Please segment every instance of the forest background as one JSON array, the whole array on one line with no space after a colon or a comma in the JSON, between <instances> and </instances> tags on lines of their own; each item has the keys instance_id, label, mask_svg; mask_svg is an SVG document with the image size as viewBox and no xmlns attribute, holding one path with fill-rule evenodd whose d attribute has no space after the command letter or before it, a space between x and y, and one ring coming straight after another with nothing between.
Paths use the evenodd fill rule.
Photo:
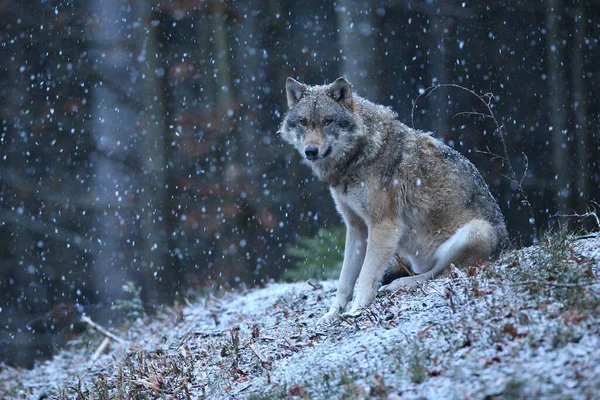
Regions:
<instances>
[{"instance_id":1,"label":"forest background","mask_svg":"<svg viewBox=\"0 0 600 400\"><path fill-rule=\"evenodd\" d=\"M316 181L292 149L277 138L276 130L286 110L284 83L287 75L311 84L323 84L345 75L358 95L393 108L407 125L431 132L467 156L479 168L503 210L515 245L529 244L561 215L584 214L599 200L600 83L596 76L600 62L600 3L569 0L476 2L446 0L334 1L104 0L15 2L3 0L0 8L0 361L30 366L32 358L50 354L83 311L108 324L113 318L112 304L123 295L122 285L131 280L140 289L145 306L151 308L170 303L196 290L243 283L253 285L279 278L298 262L285 249L324 228L333 233L342 224L324 185ZM504 133L514 173L508 168L500 134L488 114L487 102ZM427 90L435 84L458 84L483 97L452 86Z\"/></svg>"}]
</instances>

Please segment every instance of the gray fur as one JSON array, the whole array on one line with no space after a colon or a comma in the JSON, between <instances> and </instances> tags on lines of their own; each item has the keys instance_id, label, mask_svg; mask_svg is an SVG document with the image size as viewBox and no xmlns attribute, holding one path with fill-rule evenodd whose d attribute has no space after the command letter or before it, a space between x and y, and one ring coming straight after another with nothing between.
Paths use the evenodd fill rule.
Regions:
<instances>
[{"instance_id":1,"label":"gray fur","mask_svg":"<svg viewBox=\"0 0 600 400\"><path fill-rule=\"evenodd\" d=\"M387 288L392 289L438 275L451 263L466 264L486 259L496 254L508 240L504 219L498 206L478 171L466 158L430 135L410 128L398 121L396 113L387 107L374 104L353 94L350 83L341 77L329 86L306 86L289 78L286 87L289 108L280 127L281 138L293 144L303 156L307 146L318 147L318 159L311 161L304 159L319 179L329 184L335 202L347 226L346 251L337 295L331 310L320 322L330 321L352 298L352 288L356 285L356 294L350 314L356 314L370 303L392 255L396 254L411 263L412 270L420 275L395 280Z\"/></svg>"}]
</instances>

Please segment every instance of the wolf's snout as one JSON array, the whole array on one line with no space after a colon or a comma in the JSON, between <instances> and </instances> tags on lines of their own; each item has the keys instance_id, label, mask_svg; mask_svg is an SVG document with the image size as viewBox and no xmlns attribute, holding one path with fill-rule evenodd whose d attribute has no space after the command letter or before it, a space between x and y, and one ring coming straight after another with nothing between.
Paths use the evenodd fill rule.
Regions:
<instances>
[{"instance_id":1,"label":"wolf's snout","mask_svg":"<svg viewBox=\"0 0 600 400\"><path fill-rule=\"evenodd\" d=\"M313 146L306 146L304 151L307 159L311 161L317 160L318 158L319 149L317 147Z\"/></svg>"}]
</instances>

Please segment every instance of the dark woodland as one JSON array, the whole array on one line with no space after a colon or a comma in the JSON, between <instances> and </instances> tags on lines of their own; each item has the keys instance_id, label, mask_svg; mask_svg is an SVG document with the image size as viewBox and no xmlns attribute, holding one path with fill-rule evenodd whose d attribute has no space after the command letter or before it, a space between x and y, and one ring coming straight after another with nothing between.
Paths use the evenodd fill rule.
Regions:
<instances>
[{"instance_id":1,"label":"dark woodland","mask_svg":"<svg viewBox=\"0 0 600 400\"><path fill-rule=\"evenodd\" d=\"M600 2L567 0L470 2L449 0L336 1L178 0L55 0L17 1L0 0L0 363L31 366L33 360L49 356L73 333L83 312L106 324L116 323L111 305L123 295L122 284L133 280L148 311L181 300L191 293L241 285L261 285L295 266L284 250L301 238L343 225L325 186L315 179L294 150L275 133L286 109L285 80L288 76L310 84L322 84L346 76L358 95L393 108L407 125L431 132L468 157L478 167L504 212L514 247L532 244L544 230L568 220L574 229L589 227L576 217L599 207L600 97Z\"/></svg>"}]
</instances>

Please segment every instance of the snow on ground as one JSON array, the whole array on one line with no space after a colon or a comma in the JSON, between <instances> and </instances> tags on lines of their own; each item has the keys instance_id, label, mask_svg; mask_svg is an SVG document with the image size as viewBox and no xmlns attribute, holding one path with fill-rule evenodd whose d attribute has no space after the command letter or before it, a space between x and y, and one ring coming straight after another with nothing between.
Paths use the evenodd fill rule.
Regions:
<instances>
[{"instance_id":1,"label":"snow on ground","mask_svg":"<svg viewBox=\"0 0 600 400\"><path fill-rule=\"evenodd\" d=\"M0 398L129 398L138 396L148 398L363 398L367 397L444 399L463 398L597 398L600 391L600 274L599 260L600 236L568 240L550 239L540 248L530 248L506 254L496 264L473 267L427 283L421 287L402 290L392 295L380 295L371 308L355 319L341 320L338 325L324 329L316 328L316 320L327 310L334 293L335 282L282 284L274 283L262 289L231 293L218 298L210 296L177 312L140 320L126 332L117 333L128 341L125 345L111 344L106 353L93 363L90 358L104 337L89 334L75 341L52 360L40 364L33 370L6 369L0 372Z\"/></svg>"}]
</instances>

